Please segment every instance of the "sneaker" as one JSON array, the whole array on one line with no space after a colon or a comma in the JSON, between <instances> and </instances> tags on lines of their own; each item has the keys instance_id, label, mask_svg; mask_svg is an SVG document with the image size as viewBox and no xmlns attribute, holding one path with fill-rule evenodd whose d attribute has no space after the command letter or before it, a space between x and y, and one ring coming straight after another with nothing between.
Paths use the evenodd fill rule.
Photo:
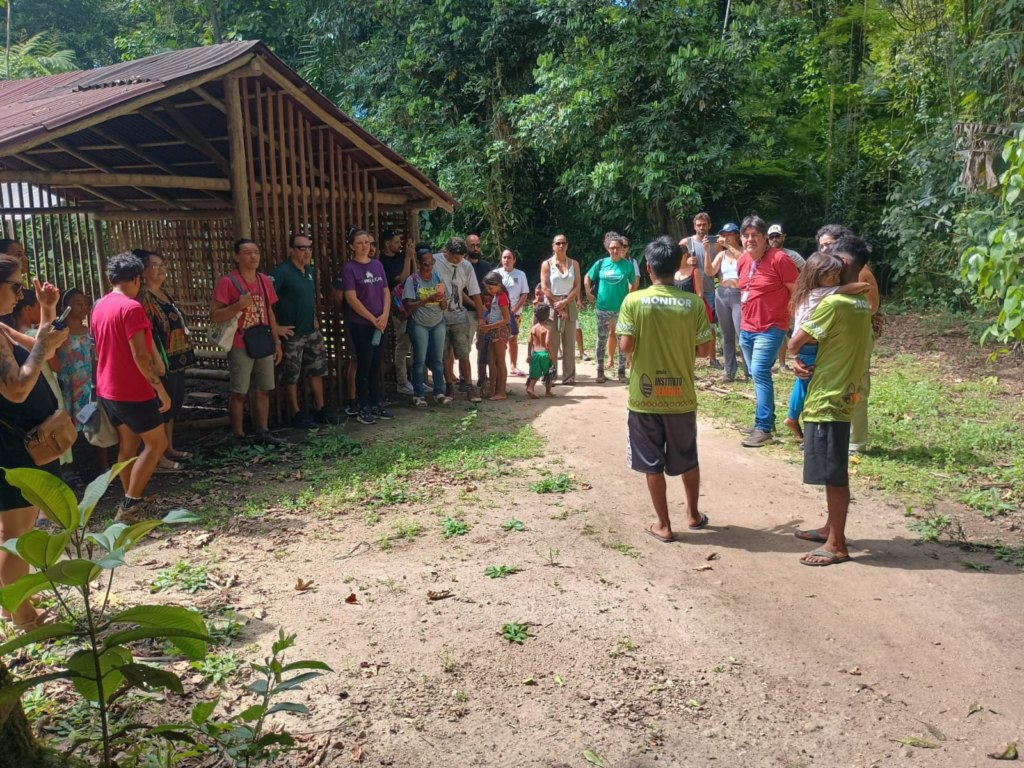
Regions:
<instances>
[{"instance_id":1,"label":"sneaker","mask_svg":"<svg viewBox=\"0 0 1024 768\"><path fill-rule=\"evenodd\" d=\"M766 432L755 428L746 438L742 443L743 447L758 448L774 442L774 437L771 432Z\"/></svg>"},{"instance_id":2,"label":"sneaker","mask_svg":"<svg viewBox=\"0 0 1024 768\"><path fill-rule=\"evenodd\" d=\"M395 418L393 414L386 409L382 404L373 408L372 413L375 418L381 420L392 420Z\"/></svg>"},{"instance_id":3,"label":"sneaker","mask_svg":"<svg viewBox=\"0 0 1024 768\"><path fill-rule=\"evenodd\" d=\"M400 394L409 395L414 395L414 389L411 383L407 381L396 388L396 392Z\"/></svg>"},{"instance_id":4,"label":"sneaker","mask_svg":"<svg viewBox=\"0 0 1024 768\"><path fill-rule=\"evenodd\" d=\"M591 360L592 359L588 356L586 352L581 351L580 358L582 361L586 362L590 362Z\"/></svg>"},{"instance_id":5,"label":"sneaker","mask_svg":"<svg viewBox=\"0 0 1024 768\"><path fill-rule=\"evenodd\" d=\"M458 390L459 393L468 393L470 390L470 385L463 381L459 383Z\"/></svg>"},{"instance_id":6,"label":"sneaker","mask_svg":"<svg viewBox=\"0 0 1024 768\"><path fill-rule=\"evenodd\" d=\"M474 403L478 403L482 402L482 397L478 388L474 387L469 388L469 401Z\"/></svg>"},{"instance_id":7,"label":"sneaker","mask_svg":"<svg viewBox=\"0 0 1024 768\"><path fill-rule=\"evenodd\" d=\"M719 380L719 384L730 384L735 382L735 377L731 377L727 375L723 375Z\"/></svg>"},{"instance_id":8,"label":"sneaker","mask_svg":"<svg viewBox=\"0 0 1024 768\"><path fill-rule=\"evenodd\" d=\"M347 405L345 409L345 415L348 417L359 417L360 411L358 404L355 400L351 400Z\"/></svg>"},{"instance_id":9,"label":"sneaker","mask_svg":"<svg viewBox=\"0 0 1024 768\"><path fill-rule=\"evenodd\" d=\"M781 366L780 370L788 373L792 373L792 369L788 363L783 363Z\"/></svg>"},{"instance_id":10,"label":"sneaker","mask_svg":"<svg viewBox=\"0 0 1024 768\"><path fill-rule=\"evenodd\" d=\"M254 443L258 445L281 447L287 444L285 441L273 435L267 430L257 430L254 436Z\"/></svg>"},{"instance_id":11,"label":"sneaker","mask_svg":"<svg viewBox=\"0 0 1024 768\"><path fill-rule=\"evenodd\" d=\"M115 516L115 523L121 523L127 525L134 525L149 519L148 510L148 502L143 500L138 502L129 508L125 508L122 501Z\"/></svg>"},{"instance_id":12,"label":"sneaker","mask_svg":"<svg viewBox=\"0 0 1024 768\"><path fill-rule=\"evenodd\" d=\"M230 447L239 448L248 446L250 443L250 438L246 435L242 435L232 434L229 441Z\"/></svg>"},{"instance_id":13,"label":"sneaker","mask_svg":"<svg viewBox=\"0 0 1024 768\"><path fill-rule=\"evenodd\" d=\"M755 431L755 427L745 427L738 430L742 435L747 436L751 435Z\"/></svg>"},{"instance_id":14,"label":"sneaker","mask_svg":"<svg viewBox=\"0 0 1024 768\"><path fill-rule=\"evenodd\" d=\"M368 408L364 408L359 411L357 418L360 424L371 425L375 423L376 421L372 410Z\"/></svg>"},{"instance_id":15,"label":"sneaker","mask_svg":"<svg viewBox=\"0 0 1024 768\"><path fill-rule=\"evenodd\" d=\"M716 370L723 370L724 368L723 364L717 359L712 359L709 363L710 367Z\"/></svg>"},{"instance_id":16,"label":"sneaker","mask_svg":"<svg viewBox=\"0 0 1024 768\"><path fill-rule=\"evenodd\" d=\"M599 372L596 378L596 384L604 384L607 380L603 372Z\"/></svg>"},{"instance_id":17,"label":"sneaker","mask_svg":"<svg viewBox=\"0 0 1024 768\"><path fill-rule=\"evenodd\" d=\"M619 383L626 383L627 379L625 371L619 371L618 375L618 379L617 379Z\"/></svg>"},{"instance_id":18,"label":"sneaker","mask_svg":"<svg viewBox=\"0 0 1024 768\"><path fill-rule=\"evenodd\" d=\"M290 426L295 429L303 429L305 430L316 429L318 425L310 418L301 412L293 415L290 422Z\"/></svg>"},{"instance_id":19,"label":"sneaker","mask_svg":"<svg viewBox=\"0 0 1024 768\"><path fill-rule=\"evenodd\" d=\"M446 394L440 394L435 396L435 399L438 405L446 406L450 405L453 401L452 397Z\"/></svg>"},{"instance_id":20,"label":"sneaker","mask_svg":"<svg viewBox=\"0 0 1024 768\"><path fill-rule=\"evenodd\" d=\"M326 406L313 414L313 419L317 424L324 425L336 425L340 423L340 418L334 413L328 410Z\"/></svg>"}]
</instances>

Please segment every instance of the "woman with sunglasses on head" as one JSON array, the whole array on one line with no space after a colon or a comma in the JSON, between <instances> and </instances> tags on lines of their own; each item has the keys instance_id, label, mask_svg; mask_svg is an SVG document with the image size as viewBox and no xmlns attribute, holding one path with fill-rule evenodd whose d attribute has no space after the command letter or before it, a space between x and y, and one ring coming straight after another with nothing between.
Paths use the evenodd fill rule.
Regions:
<instances>
[{"instance_id":1,"label":"woman with sunglasses on head","mask_svg":"<svg viewBox=\"0 0 1024 768\"><path fill-rule=\"evenodd\" d=\"M167 439L167 447L162 458L158 463L157 472L175 472L185 468L177 461L191 458L193 454L175 449L173 443L174 422L181 410L186 396L185 387L185 371L195 365L196 358L184 314L164 288L167 272L163 257L158 253L137 249L134 253L142 259L145 266L143 277L143 291L138 298L153 327L154 350L164 371L161 378L171 399L171 408L162 414Z\"/></svg>"},{"instance_id":2,"label":"woman with sunglasses on head","mask_svg":"<svg viewBox=\"0 0 1024 768\"><path fill-rule=\"evenodd\" d=\"M554 237L552 244L553 255L542 263L541 278L542 289L547 300L553 309L551 318L547 322L555 339L555 351L561 353L562 363L562 385L575 385L575 331L578 314L577 303L581 288L581 272L577 262L567 256L568 242L566 236L559 234Z\"/></svg>"},{"instance_id":3,"label":"woman with sunglasses on head","mask_svg":"<svg viewBox=\"0 0 1024 768\"><path fill-rule=\"evenodd\" d=\"M56 474L59 465L57 461L38 468L25 447L25 433L37 427L58 409L57 400L41 373L43 367L67 336L67 329L53 329L59 292L50 284L42 285L35 279L35 292L41 308L41 323L35 339L6 326L0 326L0 453L4 469L29 468L41 469ZM32 530L39 510L24 498L20 489L8 483L5 473L0 472L0 543L22 536ZM12 314L22 295L22 265L19 259L0 254L0 315ZM4 610L1 615L23 633L38 628L46 622L46 613L38 611L27 598L11 612ZM29 572L29 563L5 550L0 550L0 587L10 585Z\"/></svg>"}]
</instances>

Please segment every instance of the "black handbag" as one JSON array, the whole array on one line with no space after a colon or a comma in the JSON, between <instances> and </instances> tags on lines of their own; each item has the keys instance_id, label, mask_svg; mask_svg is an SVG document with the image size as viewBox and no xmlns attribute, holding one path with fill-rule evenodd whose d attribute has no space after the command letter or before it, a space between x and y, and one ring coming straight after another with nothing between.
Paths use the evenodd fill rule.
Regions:
<instances>
[{"instance_id":1,"label":"black handbag","mask_svg":"<svg viewBox=\"0 0 1024 768\"><path fill-rule=\"evenodd\" d=\"M271 327L267 324L259 324L250 327L244 331L242 338L247 354L254 359L260 359L274 355L276 344ZM257 281L260 285L264 299L264 308L269 318L269 300L261 275L257 272ZM246 293L232 275L232 280L242 295Z\"/></svg>"}]
</instances>

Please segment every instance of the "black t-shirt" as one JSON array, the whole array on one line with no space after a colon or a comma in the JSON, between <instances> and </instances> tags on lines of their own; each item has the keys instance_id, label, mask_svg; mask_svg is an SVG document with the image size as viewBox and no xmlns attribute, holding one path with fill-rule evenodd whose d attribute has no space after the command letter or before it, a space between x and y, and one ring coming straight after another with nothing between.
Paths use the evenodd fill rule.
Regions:
<instances>
[{"instance_id":1,"label":"black t-shirt","mask_svg":"<svg viewBox=\"0 0 1024 768\"><path fill-rule=\"evenodd\" d=\"M394 256L388 256L381 253L379 260L384 269L388 282L389 289L392 289L399 284L399 278L405 267L405 256L401 254Z\"/></svg>"},{"instance_id":2,"label":"black t-shirt","mask_svg":"<svg viewBox=\"0 0 1024 768\"><path fill-rule=\"evenodd\" d=\"M473 268L482 292L484 290L483 285L483 278L490 272L494 270L490 263L482 259L478 259L475 263L470 260L470 263Z\"/></svg>"}]
</instances>

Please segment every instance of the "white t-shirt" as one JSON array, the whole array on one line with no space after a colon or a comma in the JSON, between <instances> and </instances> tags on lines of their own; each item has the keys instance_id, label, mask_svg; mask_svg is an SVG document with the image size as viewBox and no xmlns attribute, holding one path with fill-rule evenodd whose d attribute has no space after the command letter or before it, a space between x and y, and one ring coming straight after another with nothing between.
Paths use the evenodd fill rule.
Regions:
<instances>
[{"instance_id":1,"label":"white t-shirt","mask_svg":"<svg viewBox=\"0 0 1024 768\"><path fill-rule=\"evenodd\" d=\"M813 288L802 304L795 309L794 314L794 328L799 330L824 298L837 292L838 286Z\"/></svg>"},{"instance_id":2,"label":"white t-shirt","mask_svg":"<svg viewBox=\"0 0 1024 768\"><path fill-rule=\"evenodd\" d=\"M705 296L713 296L715 289L714 277L706 275L704 272L705 248L702 242L694 236L690 236L686 242L689 255L696 257L697 264L695 268L701 276ZM709 240L713 245L717 240L715 236L709 234Z\"/></svg>"},{"instance_id":3,"label":"white t-shirt","mask_svg":"<svg viewBox=\"0 0 1024 768\"><path fill-rule=\"evenodd\" d=\"M502 268L497 270L509 295L510 304L510 308L514 309L517 305L522 295L529 293L528 281L524 272L518 269L514 269L509 272Z\"/></svg>"},{"instance_id":4,"label":"white t-shirt","mask_svg":"<svg viewBox=\"0 0 1024 768\"><path fill-rule=\"evenodd\" d=\"M472 264L465 258L457 265L451 263L443 255L435 260L435 271L445 284L446 300L444 318L446 323L455 325L468 323L470 319L468 310L464 304L462 298L463 289L470 296L479 295L481 291Z\"/></svg>"},{"instance_id":5,"label":"white t-shirt","mask_svg":"<svg viewBox=\"0 0 1024 768\"><path fill-rule=\"evenodd\" d=\"M793 261L798 270L802 270L807 261L797 252L791 249L782 248L783 250Z\"/></svg>"}]
</instances>

